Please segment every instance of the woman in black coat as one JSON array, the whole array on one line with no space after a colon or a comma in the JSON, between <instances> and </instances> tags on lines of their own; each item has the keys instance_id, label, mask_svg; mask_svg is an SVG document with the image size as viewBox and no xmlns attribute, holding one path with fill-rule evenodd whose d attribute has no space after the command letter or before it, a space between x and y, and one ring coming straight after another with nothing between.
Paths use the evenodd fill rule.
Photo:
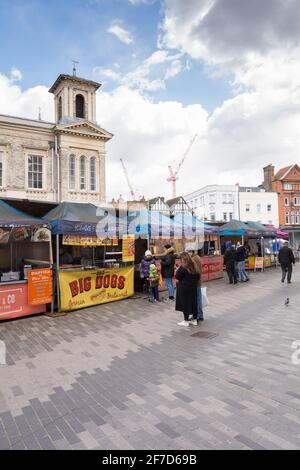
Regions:
<instances>
[{"instance_id":1,"label":"woman in black coat","mask_svg":"<svg viewBox=\"0 0 300 470\"><path fill-rule=\"evenodd\" d=\"M177 325L181 326L189 326L189 316L192 315L196 325L197 321L197 288L199 284L200 278L200 274L197 272L194 264L188 253L182 253L180 257L181 261L181 265L178 269L176 273L177 284L176 305L175 307L176 311L181 311L184 315L184 320Z\"/></svg>"}]
</instances>

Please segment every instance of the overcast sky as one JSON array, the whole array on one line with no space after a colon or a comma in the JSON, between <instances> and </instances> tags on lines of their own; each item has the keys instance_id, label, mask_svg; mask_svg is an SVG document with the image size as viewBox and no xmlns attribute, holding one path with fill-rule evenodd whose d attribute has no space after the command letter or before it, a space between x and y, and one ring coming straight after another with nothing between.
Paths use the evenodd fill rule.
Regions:
<instances>
[{"instance_id":1,"label":"overcast sky","mask_svg":"<svg viewBox=\"0 0 300 470\"><path fill-rule=\"evenodd\" d=\"M119 160L123 158L126 162L132 183L139 195L171 197L171 185L167 181L169 164L176 166L195 133L200 135L181 170L177 193L184 195L205 185L219 183L227 184L258 185L262 179L262 167L270 163L280 167L299 161L300 139L300 9L298 0L55 0L48 2L42 0L0 0L0 113L37 118L39 106L44 120L53 120L53 97L47 91L59 73L72 73L72 59L79 60L78 75L100 81L103 85L97 97L97 118L100 125L116 135L107 148L107 190L109 197L118 197L120 193L127 199L129 194Z\"/></svg>"}]
</instances>

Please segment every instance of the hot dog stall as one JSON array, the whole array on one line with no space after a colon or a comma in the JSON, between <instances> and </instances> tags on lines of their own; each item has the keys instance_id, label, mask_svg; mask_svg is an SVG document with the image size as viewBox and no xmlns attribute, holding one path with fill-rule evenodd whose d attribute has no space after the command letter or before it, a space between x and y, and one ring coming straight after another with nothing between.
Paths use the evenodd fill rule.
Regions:
<instances>
[{"instance_id":1,"label":"hot dog stall","mask_svg":"<svg viewBox=\"0 0 300 470\"><path fill-rule=\"evenodd\" d=\"M24 213L13 208L5 202L0 199L0 320L6 320L45 312L48 304L52 303L52 251L50 225L45 221L31 217Z\"/></svg>"},{"instance_id":2,"label":"hot dog stall","mask_svg":"<svg viewBox=\"0 0 300 470\"><path fill-rule=\"evenodd\" d=\"M107 209L90 204L71 203L63 202L44 217L51 223L51 228L55 250L57 308L62 311L70 311L119 300L131 297L134 293L134 236L127 235L127 229L126 222Z\"/></svg>"}]
</instances>

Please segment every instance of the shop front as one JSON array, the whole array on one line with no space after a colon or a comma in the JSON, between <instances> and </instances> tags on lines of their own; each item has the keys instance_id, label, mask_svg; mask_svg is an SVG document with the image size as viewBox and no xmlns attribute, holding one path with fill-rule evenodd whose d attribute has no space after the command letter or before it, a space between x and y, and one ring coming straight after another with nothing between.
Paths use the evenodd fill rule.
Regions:
<instances>
[{"instance_id":1,"label":"shop front","mask_svg":"<svg viewBox=\"0 0 300 470\"><path fill-rule=\"evenodd\" d=\"M45 313L48 305L52 303L52 254L50 226L42 220L32 218L8 205L5 201L0 201L0 321L36 314Z\"/></svg>"}]
</instances>

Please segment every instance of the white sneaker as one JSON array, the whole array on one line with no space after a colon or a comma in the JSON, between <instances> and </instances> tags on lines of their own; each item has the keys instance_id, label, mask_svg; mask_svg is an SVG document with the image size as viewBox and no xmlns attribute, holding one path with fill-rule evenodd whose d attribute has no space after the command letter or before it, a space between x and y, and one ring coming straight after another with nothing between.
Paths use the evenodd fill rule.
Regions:
<instances>
[{"instance_id":1,"label":"white sneaker","mask_svg":"<svg viewBox=\"0 0 300 470\"><path fill-rule=\"evenodd\" d=\"M197 326L198 326L198 324L197 320L193 319L190 323L192 324L190 325Z\"/></svg>"},{"instance_id":2,"label":"white sneaker","mask_svg":"<svg viewBox=\"0 0 300 470\"><path fill-rule=\"evenodd\" d=\"M189 322L187 321L183 321L179 323L178 322L178 326L183 326L188 327L189 326Z\"/></svg>"}]
</instances>

